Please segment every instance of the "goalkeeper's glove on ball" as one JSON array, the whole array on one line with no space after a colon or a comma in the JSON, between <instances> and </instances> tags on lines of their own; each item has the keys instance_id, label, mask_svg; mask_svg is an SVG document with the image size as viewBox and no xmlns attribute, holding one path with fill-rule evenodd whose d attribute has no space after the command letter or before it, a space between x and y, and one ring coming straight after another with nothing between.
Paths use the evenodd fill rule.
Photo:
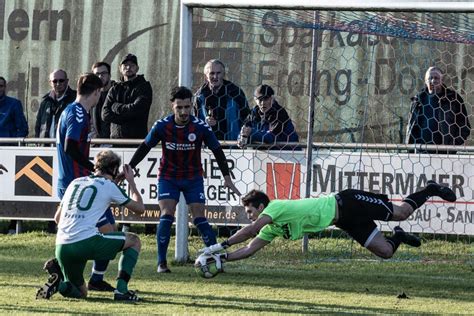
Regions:
<instances>
[{"instance_id":1,"label":"goalkeeper's glove on ball","mask_svg":"<svg viewBox=\"0 0 474 316\"><path fill-rule=\"evenodd\" d=\"M204 254L213 254L221 251L229 247L228 241L226 239L226 241L209 246L202 249L200 249L200 252Z\"/></svg>"}]
</instances>

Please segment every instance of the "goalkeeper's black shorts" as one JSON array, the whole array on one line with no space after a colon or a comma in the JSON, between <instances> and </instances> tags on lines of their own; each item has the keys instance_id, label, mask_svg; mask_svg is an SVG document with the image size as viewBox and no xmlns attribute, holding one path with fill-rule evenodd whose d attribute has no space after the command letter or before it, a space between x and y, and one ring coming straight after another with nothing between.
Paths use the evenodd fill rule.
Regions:
<instances>
[{"instance_id":1,"label":"goalkeeper's black shorts","mask_svg":"<svg viewBox=\"0 0 474 316\"><path fill-rule=\"evenodd\" d=\"M336 226L342 229L363 246L366 247L374 235L378 230L375 220L390 221L393 215L393 205L388 199L387 195L379 194L358 190L349 189L339 192L336 196L338 207L339 217Z\"/></svg>"}]
</instances>

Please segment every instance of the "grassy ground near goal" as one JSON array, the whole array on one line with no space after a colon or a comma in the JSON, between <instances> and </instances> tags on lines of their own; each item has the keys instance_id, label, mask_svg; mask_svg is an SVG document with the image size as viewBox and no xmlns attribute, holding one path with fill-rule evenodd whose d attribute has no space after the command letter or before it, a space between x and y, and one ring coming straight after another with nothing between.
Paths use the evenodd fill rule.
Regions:
<instances>
[{"instance_id":1,"label":"grassy ground near goal","mask_svg":"<svg viewBox=\"0 0 474 316\"><path fill-rule=\"evenodd\" d=\"M153 236L142 236L144 248L130 284L130 289L138 289L144 301L137 303L115 303L109 293L91 292L87 301L63 298L59 293L50 300L35 301L35 293L38 286L45 282L47 274L41 270L43 262L54 253L54 236L40 233L28 233L15 236L0 236L0 309L3 313L132 314L283 314L386 314L396 313L434 315L457 314L471 314L474 310L474 271L472 259L473 243L425 241L423 259L380 261L371 256L349 259L339 258L337 250L331 255L327 256L333 246L348 247L348 240L321 239L310 243L320 245L304 256L299 252L300 243L281 241L271 245L254 257L243 261L226 264L226 272L210 280L202 279L195 274L192 264L172 265L172 274L156 274L155 241ZM105 279L113 282L117 269L117 258L110 265ZM190 248L193 256L200 245L199 239L192 237ZM402 256L409 250L402 245L400 252ZM326 257L331 259L319 259L324 250ZM449 257L449 253L466 255ZM434 260L440 256L444 260Z\"/></svg>"}]
</instances>

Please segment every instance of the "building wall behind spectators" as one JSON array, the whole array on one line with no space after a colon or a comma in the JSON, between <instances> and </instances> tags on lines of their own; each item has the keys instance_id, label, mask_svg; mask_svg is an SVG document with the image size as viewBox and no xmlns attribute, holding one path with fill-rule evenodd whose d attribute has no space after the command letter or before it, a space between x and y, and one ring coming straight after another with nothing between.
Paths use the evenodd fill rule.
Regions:
<instances>
[{"instance_id":1,"label":"building wall behind spectators","mask_svg":"<svg viewBox=\"0 0 474 316\"><path fill-rule=\"evenodd\" d=\"M112 64L112 78L118 80L120 75L118 69L120 58L129 52L137 55L141 73L153 84L154 96L150 121L154 121L157 117L168 111L168 93L171 86L177 84L178 57L179 51L179 1L127 0L108 0L88 1L84 0L36 1L14 1L0 0L0 53L2 57L0 61L1 73L9 82L9 94L19 98L26 109L30 129L34 124L37 110L42 97L50 88L48 84L48 75L53 69L61 68L67 71L71 87L75 88L76 80L81 73L88 71L94 62L102 60Z\"/></svg>"},{"instance_id":2,"label":"building wall behind spectators","mask_svg":"<svg viewBox=\"0 0 474 316\"><path fill-rule=\"evenodd\" d=\"M42 0L20 1L0 0L0 72L9 82L9 94L19 98L26 109L30 130L33 126L41 97L49 90L48 75L54 68L64 68L68 73L73 88L76 78L96 61L103 60L112 65L112 79L119 80L118 64L121 57L129 52L137 55L140 71L153 86L154 100L151 110L150 123L169 112L168 94L171 87L178 83L179 29L179 1L173 0L68 0L46 1ZM474 120L472 115L474 76L473 58L474 46L430 41L412 42L384 36L359 35L325 30L319 34L320 44L318 50L318 95L315 128L316 141L376 142L399 143L409 111L411 97L423 86L423 74L427 67L436 64L447 71L447 82L464 96L472 124ZM202 68L208 59L221 58L228 67L228 78L242 87L251 102L254 87L262 82L274 86L278 101L287 108L303 140L306 134L311 52L311 30L296 29L293 21L284 22L282 27L271 26L276 21L284 21L284 17L277 10L262 10L249 19L243 15L239 16L228 10L219 10L212 14L196 8L193 29L193 90L203 82ZM338 19L329 15L328 20ZM471 136L468 144L474 144Z\"/></svg>"}]
</instances>

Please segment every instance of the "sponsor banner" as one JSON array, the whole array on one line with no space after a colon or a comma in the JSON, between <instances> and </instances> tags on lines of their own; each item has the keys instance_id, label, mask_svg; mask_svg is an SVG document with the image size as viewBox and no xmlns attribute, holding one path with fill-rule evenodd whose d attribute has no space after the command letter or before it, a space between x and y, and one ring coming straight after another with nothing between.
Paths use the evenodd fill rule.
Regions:
<instances>
[{"instance_id":1,"label":"sponsor banner","mask_svg":"<svg viewBox=\"0 0 474 316\"><path fill-rule=\"evenodd\" d=\"M239 190L244 194L252 189L264 190L271 198L286 199L296 199L304 197L308 187L311 197L317 197L323 194L331 194L348 188L359 189L388 195L392 202L399 203L406 196L424 187L427 181L431 179L447 185L453 189L458 197L458 201L454 203L446 203L438 198L431 199L411 216L408 221L400 223L402 227L413 232L474 235L474 204L473 200L474 176L474 169L465 167L472 165L472 158L468 156L448 156L366 153L320 153L313 159L311 184L306 186L306 163L304 152L262 151L226 149L225 152L234 182ZM56 149L51 147L0 147L0 154L2 161L9 171L0 176L0 218L37 219L51 219L59 202L56 191L57 185L57 169ZM249 223L238 196L224 187L221 173L211 152L204 150L202 155L207 209L206 213L211 223L221 225L244 225ZM137 186L143 197L148 210L143 215L137 215L123 207L114 207L113 211L118 221L143 222L157 222L159 218L159 208L157 204L157 177L161 149L153 149L139 165L140 172L136 180ZM116 148L115 151L121 155L124 162L130 161L135 149ZM388 224L381 222L381 230L391 230L397 223ZM95 155L102 148L91 148L91 156ZM124 184L123 189L127 192L129 188Z\"/></svg>"},{"instance_id":2,"label":"sponsor banner","mask_svg":"<svg viewBox=\"0 0 474 316\"><path fill-rule=\"evenodd\" d=\"M408 220L400 223L403 228L413 232L474 235L474 205L473 198L474 178L474 168L472 168L472 157L468 156L425 155L366 153L333 153L320 154L313 160L312 169L311 195L316 196L340 191L347 188L369 191L388 195L392 202L400 203L405 196L423 188L428 180L434 180L453 189L459 199L454 203L446 202L436 197L429 200L420 209L416 210ZM381 221L381 229L390 230L399 223L388 224Z\"/></svg>"},{"instance_id":3,"label":"sponsor banner","mask_svg":"<svg viewBox=\"0 0 474 316\"><path fill-rule=\"evenodd\" d=\"M56 157L56 148L50 147L0 147L0 155L2 159L2 164L10 171L0 176L0 218L32 219L39 220L52 219L60 200L57 195L58 162ZM202 155L207 212L210 222L216 224L230 224L237 225L248 222L242 207L239 206L239 196L224 187L224 180L213 155L211 151L203 150ZM112 210L117 221L136 222L159 222L160 212L157 201L158 192L157 179L161 149L153 149L139 165L139 175L135 179L138 189L142 195L146 208L144 213L138 215L124 207L114 206ZM243 193L247 192L254 182L254 177L252 161L253 153L246 153L242 150L233 151L225 150L232 178L237 188ZM115 152L121 156L123 162L129 162L135 151L135 148L112 148ZM91 148L91 160L97 153L104 148ZM125 182L122 187L128 194L128 187Z\"/></svg>"}]
</instances>

